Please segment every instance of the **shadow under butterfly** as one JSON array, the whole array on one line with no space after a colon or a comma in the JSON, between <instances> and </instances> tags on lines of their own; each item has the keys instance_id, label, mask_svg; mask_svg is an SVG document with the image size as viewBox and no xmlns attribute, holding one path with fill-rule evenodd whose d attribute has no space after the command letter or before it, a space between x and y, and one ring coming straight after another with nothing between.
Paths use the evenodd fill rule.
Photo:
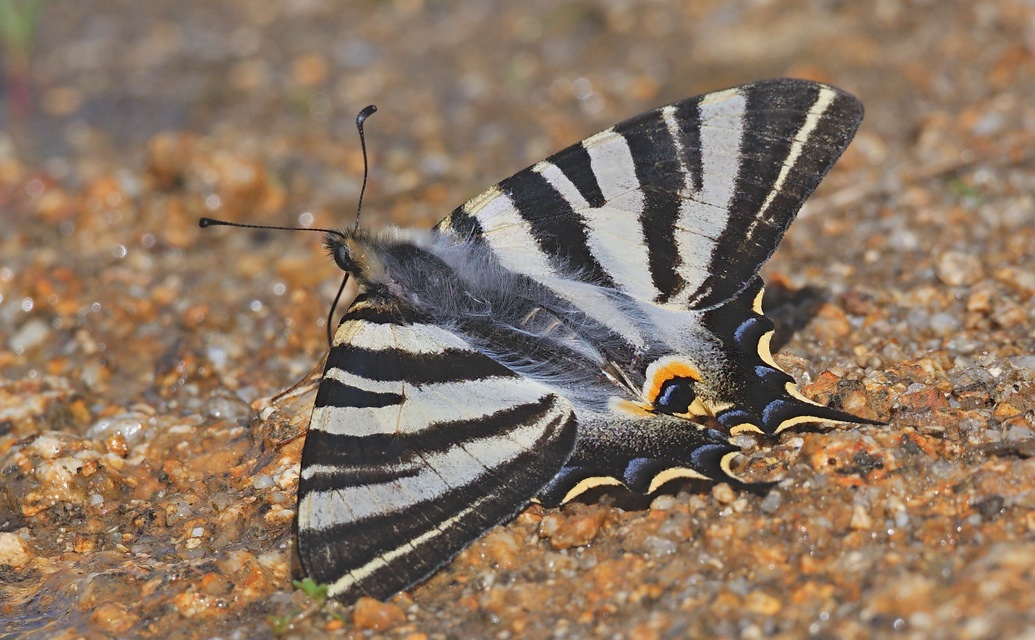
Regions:
<instances>
[{"instance_id":1,"label":"shadow under butterfly","mask_svg":"<svg viewBox=\"0 0 1035 640\"><path fill-rule=\"evenodd\" d=\"M762 314L760 267L770 257L802 204L848 145L863 116L860 101L833 87L801 80L776 78L692 98L633 117L525 169L464 204L430 230L329 231L325 246L359 291L334 334L302 454L297 517L298 549L305 572L346 603L365 595L384 599L425 579L490 529L514 517L532 501L558 506L595 487L617 484L644 495L675 479L705 479L743 485L729 470L738 451L730 436L746 432L773 435L802 422L871 422L806 399L770 355L773 323Z\"/></svg>"}]
</instances>

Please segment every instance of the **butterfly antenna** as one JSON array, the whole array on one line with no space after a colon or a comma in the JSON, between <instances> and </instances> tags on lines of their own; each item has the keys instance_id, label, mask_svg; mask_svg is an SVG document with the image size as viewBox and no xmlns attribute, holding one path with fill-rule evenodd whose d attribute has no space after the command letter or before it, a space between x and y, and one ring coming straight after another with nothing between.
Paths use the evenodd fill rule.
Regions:
<instances>
[{"instance_id":1,"label":"butterfly antenna","mask_svg":"<svg viewBox=\"0 0 1035 640\"><path fill-rule=\"evenodd\" d=\"M296 227L252 224L238 223L205 217L199 218L199 227L204 228L212 226L223 226L254 229L269 230L304 231L309 231L333 234L345 238L346 236L341 230L324 228L308 227Z\"/></svg>"},{"instance_id":2,"label":"butterfly antenna","mask_svg":"<svg viewBox=\"0 0 1035 640\"><path fill-rule=\"evenodd\" d=\"M357 207L356 221L354 227L353 232L358 231L363 199L368 180L368 163L364 131L363 125L366 119L378 110L375 105L368 105L357 114L356 120L356 124L360 140L363 159L363 179Z\"/></svg>"},{"instance_id":3,"label":"butterfly antenna","mask_svg":"<svg viewBox=\"0 0 1035 640\"><path fill-rule=\"evenodd\" d=\"M333 347L333 332L332 328L336 307L347 283L350 275L347 272L344 277L330 309L326 322L328 345Z\"/></svg>"},{"instance_id":4,"label":"butterfly antenna","mask_svg":"<svg viewBox=\"0 0 1035 640\"><path fill-rule=\"evenodd\" d=\"M363 126L366 119L378 110L375 105L368 105L359 112L356 117L356 125L360 140L363 159L363 178L357 206L357 211L353 234L357 232L359 227L363 200L368 180L369 170L368 158L366 148L364 130ZM328 342L329 346L333 346L333 322L336 308L350 275L346 272L329 312L326 324Z\"/></svg>"}]
</instances>

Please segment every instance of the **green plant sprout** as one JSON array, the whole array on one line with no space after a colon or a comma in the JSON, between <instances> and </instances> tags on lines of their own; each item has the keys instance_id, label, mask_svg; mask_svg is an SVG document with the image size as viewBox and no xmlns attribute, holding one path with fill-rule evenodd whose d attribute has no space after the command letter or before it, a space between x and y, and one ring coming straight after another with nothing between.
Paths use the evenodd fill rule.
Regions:
<instances>
[{"instance_id":1,"label":"green plant sprout","mask_svg":"<svg viewBox=\"0 0 1035 640\"><path fill-rule=\"evenodd\" d=\"M32 107L32 98L30 88L30 53L43 12L44 0L0 0L0 45L3 53L4 79L8 101L7 118L10 132L17 137L26 130Z\"/></svg>"}]
</instances>

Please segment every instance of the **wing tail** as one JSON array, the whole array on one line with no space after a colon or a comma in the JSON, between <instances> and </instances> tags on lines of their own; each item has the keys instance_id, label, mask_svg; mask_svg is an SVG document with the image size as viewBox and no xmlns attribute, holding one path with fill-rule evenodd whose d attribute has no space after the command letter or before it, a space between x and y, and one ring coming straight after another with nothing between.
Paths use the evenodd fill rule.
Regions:
<instances>
[{"instance_id":1,"label":"wing tail","mask_svg":"<svg viewBox=\"0 0 1035 640\"><path fill-rule=\"evenodd\" d=\"M756 277L737 296L723 304L704 313L703 318L706 327L720 339L725 365L722 389L731 397L722 399L730 405L715 415L721 425L734 434L742 431L775 434L797 424L821 422L842 422L870 424L874 422L810 400L801 393L792 377L780 368L773 359L769 346L774 327L773 322L762 314L761 303L763 288L762 279Z\"/></svg>"}]
</instances>

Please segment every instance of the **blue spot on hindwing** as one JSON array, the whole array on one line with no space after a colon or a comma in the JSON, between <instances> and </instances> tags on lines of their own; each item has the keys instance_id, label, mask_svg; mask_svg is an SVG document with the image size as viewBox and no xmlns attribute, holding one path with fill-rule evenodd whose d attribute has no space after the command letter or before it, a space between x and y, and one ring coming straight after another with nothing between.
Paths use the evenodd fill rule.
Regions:
<instances>
[{"instance_id":1,"label":"blue spot on hindwing","mask_svg":"<svg viewBox=\"0 0 1035 640\"><path fill-rule=\"evenodd\" d=\"M799 409L801 403L794 400L779 398L767 404L762 414L762 419L764 424L767 429L774 429L785 420L791 417L802 414Z\"/></svg>"},{"instance_id":2,"label":"blue spot on hindwing","mask_svg":"<svg viewBox=\"0 0 1035 640\"><path fill-rule=\"evenodd\" d=\"M757 425L760 421L758 417L751 413L743 409L735 408L719 413L716 417L719 423L728 430L738 425L748 423Z\"/></svg>"},{"instance_id":3,"label":"blue spot on hindwing","mask_svg":"<svg viewBox=\"0 0 1035 640\"><path fill-rule=\"evenodd\" d=\"M743 351L753 352L757 349L757 345L762 336L771 328L771 323L765 318L756 316L749 319L739 325L733 334L734 341Z\"/></svg>"}]
</instances>

